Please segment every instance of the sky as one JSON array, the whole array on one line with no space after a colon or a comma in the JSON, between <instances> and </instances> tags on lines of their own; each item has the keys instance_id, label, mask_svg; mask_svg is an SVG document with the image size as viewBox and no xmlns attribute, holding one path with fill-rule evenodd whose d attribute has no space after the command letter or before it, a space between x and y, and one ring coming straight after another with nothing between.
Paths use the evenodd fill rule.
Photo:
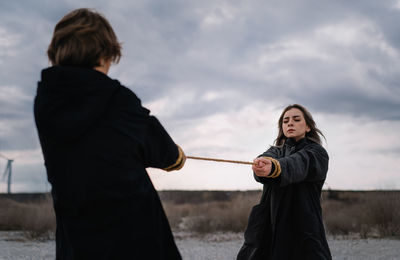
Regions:
<instances>
[{"instance_id":1,"label":"sky","mask_svg":"<svg viewBox=\"0 0 400 260\"><path fill-rule=\"evenodd\" d=\"M109 20L123 46L123 56L120 63L112 66L109 75L135 92L152 114L158 118L174 140L188 155L246 161L251 161L271 146L278 133L277 122L282 110L289 104L298 103L307 107L327 139L322 143L330 156L329 169L324 189L368 190L375 189L400 189L400 85L400 1L381 1L371 0L347 1L303 0L293 1L283 0L275 1L204 0L200 1L172 0L54 1L46 0L24 1L5 0L0 2L0 153L14 159L11 192L48 192L52 186L47 182L42 154L33 118L33 101L42 68L50 66L46 53L55 24L67 13L76 8L87 7L96 9ZM147 169L157 190L177 189L192 190L245 190L263 188L253 179L250 165L188 160L182 170L168 173L157 169ZM0 192L6 192L6 179L0 177ZM0 157L0 173L2 177L7 161Z\"/></svg>"}]
</instances>

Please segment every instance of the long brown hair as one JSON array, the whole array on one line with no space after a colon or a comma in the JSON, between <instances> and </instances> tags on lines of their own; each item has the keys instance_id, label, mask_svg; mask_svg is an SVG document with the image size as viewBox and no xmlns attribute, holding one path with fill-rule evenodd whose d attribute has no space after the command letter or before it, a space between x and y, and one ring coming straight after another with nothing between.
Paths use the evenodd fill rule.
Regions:
<instances>
[{"instance_id":1,"label":"long brown hair","mask_svg":"<svg viewBox=\"0 0 400 260\"><path fill-rule=\"evenodd\" d=\"M294 108L299 109L303 114L305 121L307 125L310 129L310 131L306 133L306 137L311 140L320 144L322 143L320 135L321 136L326 140L325 136L323 134L316 126L316 124L311 114L306 108L301 105L297 104L293 104L288 106L283 110L278 122L278 126L279 132L277 137L275 140L274 145L278 146L282 146L285 142L287 138L284 134L283 131L282 127L284 114L288 111Z\"/></svg>"},{"instance_id":2,"label":"long brown hair","mask_svg":"<svg viewBox=\"0 0 400 260\"><path fill-rule=\"evenodd\" d=\"M100 65L100 59L107 61L118 62L121 56L121 46L110 24L105 17L91 9L81 8L72 11L64 16L55 27L52 39L47 52L49 59L53 65L86 67L93 68Z\"/></svg>"}]
</instances>

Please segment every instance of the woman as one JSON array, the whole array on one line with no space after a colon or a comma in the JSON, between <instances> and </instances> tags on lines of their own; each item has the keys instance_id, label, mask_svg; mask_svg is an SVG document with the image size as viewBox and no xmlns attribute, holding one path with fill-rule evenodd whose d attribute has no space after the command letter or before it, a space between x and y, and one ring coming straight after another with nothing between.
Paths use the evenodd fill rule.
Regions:
<instances>
[{"instance_id":1,"label":"woman","mask_svg":"<svg viewBox=\"0 0 400 260\"><path fill-rule=\"evenodd\" d=\"M245 242L237 256L237 260L262 259L286 260L293 259L332 259L324 231L320 201L321 192L326 176L328 168L328 154L321 145L320 135L323 136L322 132L318 129L310 113L302 105L294 104L285 108L280 116L278 125L279 131L278 136L275 141L275 146L270 147L267 151L254 160L253 169L255 180L263 184L263 192L260 204L254 206L249 217L248 226L245 232Z\"/></svg>"},{"instance_id":2,"label":"woman","mask_svg":"<svg viewBox=\"0 0 400 260\"><path fill-rule=\"evenodd\" d=\"M89 9L76 9L65 16L57 23L48 51L48 56L53 66L42 71L41 80L38 85L34 108L35 119L42 148L49 181L52 185L52 194L57 223L56 234L56 259L181 259L160 201L145 168L150 167L160 168L168 171L180 169L184 165L185 157L183 152L173 141L156 118L149 115L149 110L141 106L141 102L132 91L107 76L108 71L112 62L118 62L121 56L121 47L110 24L103 16Z\"/></svg>"}]
</instances>

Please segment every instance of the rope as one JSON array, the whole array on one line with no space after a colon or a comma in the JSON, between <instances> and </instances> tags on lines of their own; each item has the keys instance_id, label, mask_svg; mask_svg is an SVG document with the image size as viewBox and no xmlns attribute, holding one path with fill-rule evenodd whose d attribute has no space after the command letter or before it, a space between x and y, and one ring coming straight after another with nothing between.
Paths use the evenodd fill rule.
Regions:
<instances>
[{"instance_id":1,"label":"rope","mask_svg":"<svg viewBox=\"0 0 400 260\"><path fill-rule=\"evenodd\" d=\"M226 162L231 163L242 164L253 165L253 162L240 161L232 160L219 159L213 158L200 157L192 156L187 156L185 157L189 159L202 160L212 161L221 162Z\"/></svg>"}]
</instances>

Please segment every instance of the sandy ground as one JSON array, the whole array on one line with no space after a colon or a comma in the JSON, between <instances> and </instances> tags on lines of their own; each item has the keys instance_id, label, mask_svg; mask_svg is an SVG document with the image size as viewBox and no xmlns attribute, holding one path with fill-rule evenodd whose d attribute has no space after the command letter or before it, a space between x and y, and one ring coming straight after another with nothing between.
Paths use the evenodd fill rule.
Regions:
<instances>
[{"instance_id":1,"label":"sandy ground","mask_svg":"<svg viewBox=\"0 0 400 260\"><path fill-rule=\"evenodd\" d=\"M242 234L227 233L225 234L213 234L202 236L198 236L188 233L175 233L176 242L184 259L191 260L231 260L235 259L237 253L243 242ZM330 237L328 242L334 259L353 260L353 259L372 260L384 259L387 260L396 259L400 260L400 240L380 239L354 239L334 238ZM0 260L16 259L20 260L27 259L31 260L38 259L42 260L50 259L54 259L54 241L31 241L27 240L18 232L0 232Z\"/></svg>"}]
</instances>

